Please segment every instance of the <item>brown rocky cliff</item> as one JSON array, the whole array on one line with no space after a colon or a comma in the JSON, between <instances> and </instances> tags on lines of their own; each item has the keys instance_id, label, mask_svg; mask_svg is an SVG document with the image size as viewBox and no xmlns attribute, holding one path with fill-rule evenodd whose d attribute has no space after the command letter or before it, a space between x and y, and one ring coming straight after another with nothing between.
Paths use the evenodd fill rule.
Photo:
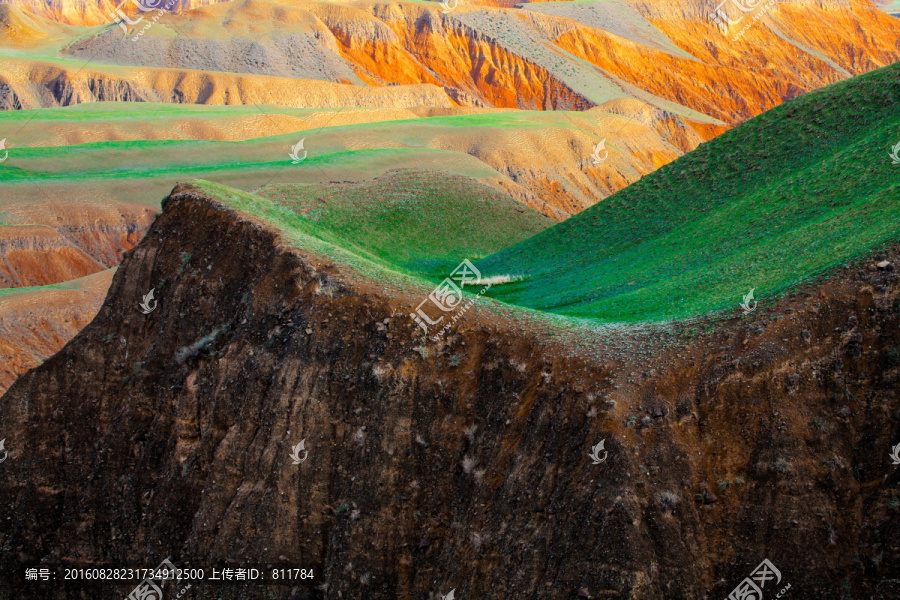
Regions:
<instances>
[{"instance_id":1,"label":"brown rocky cliff","mask_svg":"<svg viewBox=\"0 0 900 600\"><path fill-rule=\"evenodd\" d=\"M315 570L316 598L423 598L455 588L457 598L723 598L765 557L778 567L797 598L888 597L899 569L900 471L888 459L889 444L900 442L898 288L896 272L856 268L745 319L727 320L707 335L648 353L652 336L633 334L566 342L564 335L528 320L513 322L482 307L472 308L441 343L425 342L406 315L420 296L386 291L319 257L291 247L271 228L182 185L140 245L126 255L98 317L59 353L17 381L0 402L0 428L10 455L0 468L0 502L9 518L0 520L3 582L20 582L23 567L63 560L109 565L154 566L168 554L201 568L220 560L285 563ZM196 598L287 597L281 592L196 585ZM159 307L147 316L136 305L151 286L158 289ZM603 438L610 456L601 465L591 465L588 450ZM288 453L303 438L309 459L293 466ZM129 585L102 594L128 594Z\"/></svg>"}]
</instances>

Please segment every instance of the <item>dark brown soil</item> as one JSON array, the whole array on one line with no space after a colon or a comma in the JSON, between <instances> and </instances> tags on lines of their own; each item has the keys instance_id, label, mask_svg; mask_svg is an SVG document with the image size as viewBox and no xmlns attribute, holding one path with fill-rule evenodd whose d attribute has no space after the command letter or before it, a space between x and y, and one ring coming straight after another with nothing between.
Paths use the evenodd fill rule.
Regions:
<instances>
[{"instance_id":1,"label":"dark brown soil","mask_svg":"<svg viewBox=\"0 0 900 600\"><path fill-rule=\"evenodd\" d=\"M83 565L155 567L166 555L192 566L282 563L315 570L314 586L276 587L194 585L187 598L366 598L437 599L454 588L456 599L723 599L765 558L781 571L781 581L764 589L767 600L790 583L784 598L900 598L900 467L891 465L890 447L900 442L900 297L896 271L878 270L869 259L748 318L720 322L707 334L641 353L633 350L660 335L623 333L596 354L557 337L482 309L470 311L439 344L424 340L407 314L421 299L360 281L327 261L289 247L266 226L181 185L141 244L126 255L98 317L59 353L18 380L0 401L0 432L10 456L0 467L1 598L119 598L135 586L47 586L23 581L24 567L72 562ZM160 306L145 316L136 304L154 286ZM603 438L609 458L595 466L587 453ZM302 438L309 458L295 466L288 454Z\"/></svg>"}]
</instances>

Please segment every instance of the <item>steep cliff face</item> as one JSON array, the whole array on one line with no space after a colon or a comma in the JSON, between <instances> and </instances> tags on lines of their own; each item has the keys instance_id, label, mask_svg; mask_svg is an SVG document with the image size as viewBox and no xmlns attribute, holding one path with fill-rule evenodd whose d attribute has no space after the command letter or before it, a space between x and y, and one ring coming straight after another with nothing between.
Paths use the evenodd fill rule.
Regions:
<instances>
[{"instance_id":1,"label":"steep cliff face","mask_svg":"<svg viewBox=\"0 0 900 600\"><path fill-rule=\"evenodd\" d=\"M21 568L41 561L154 566L167 554L200 567L218 561L280 562L315 569L314 598L421 598L455 589L458 598L722 598L767 557L801 598L889 597L900 567L897 539L900 473L888 460L889 445L899 440L898 280L896 272L862 264L749 318L720 322L708 333L691 339L690 330L578 332L484 306L473 307L439 343L426 340L407 315L429 290L401 292L291 244L271 227L185 185L175 191L145 240L125 257L98 317L56 356L18 380L0 402L0 424L10 456L0 470L0 501L10 517L0 521L0 543L6 550L2 580L24 598ZM260 598L280 592L197 585L196 598ZM135 305L150 287L159 289L159 308L145 316ZM309 458L295 466L288 455L304 439ZM604 439L607 459L594 465L587 452ZM129 585L102 590L102 594L128 593Z\"/></svg>"}]
</instances>

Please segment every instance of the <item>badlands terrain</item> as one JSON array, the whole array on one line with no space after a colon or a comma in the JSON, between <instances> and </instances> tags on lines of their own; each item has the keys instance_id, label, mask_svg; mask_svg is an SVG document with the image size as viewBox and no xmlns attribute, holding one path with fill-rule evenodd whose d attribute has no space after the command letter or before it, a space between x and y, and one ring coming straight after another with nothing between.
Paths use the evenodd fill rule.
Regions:
<instances>
[{"instance_id":1,"label":"badlands terrain","mask_svg":"<svg viewBox=\"0 0 900 600\"><path fill-rule=\"evenodd\" d=\"M716 4L679 0L413 2L247 0L174 3L169 12L121 5L128 22L115 23L109 0L0 1L0 395L0 506L0 599L127 597L136 582L25 582L26 567L155 566L169 556L181 566L279 565L314 569L315 579L286 586L193 585L186 598L445 598L676 599L726 598L765 558L780 571L763 597L900 599L900 472L890 457L900 446L900 290L896 268L900 259L900 32L894 3L798 0L740 10L736 0L720 6L732 25L724 32L711 18ZM464 260L477 280L457 293L445 282ZM308 458L291 460L301 439Z\"/></svg>"},{"instance_id":2,"label":"badlands terrain","mask_svg":"<svg viewBox=\"0 0 900 600\"><path fill-rule=\"evenodd\" d=\"M135 244L159 210L160 200L180 181L205 178L249 191L275 183L361 182L403 168L451 173L475 180L558 222L569 218L745 120L817 88L897 61L900 33L885 7L862 2L784 2L745 19L725 6L735 24L726 35L708 18L713 7L694 2L571 2L500 4L462 2L450 9L433 2L372 3L251 0L217 3L181 1L173 12L140 12L127 1L122 7L137 24L123 28L113 22L109 0L55 0L42 3L16 0L0 2L0 133L10 157L0 165L0 237L3 241L1 286L20 289L72 280L111 267ZM69 339L75 315L47 317L38 309L29 313L26 337L10 336L0 388ZM287 153L302 139L307 159L294 165ZM34 273L36 261L47 259L46 272ZM86 243L108 249L102 258Z\"/></svg>"},{"instance_id":3,"label":"badlands terrain","mask_svg":"<svg viewBox=\"0 0 900 600\"><path fill-rule=\"evenodd\" d=\"M169 555L182 566L295 565L313 569L317 578L286 587L194 583L192 598L438 598L452 590L459 598L724 598L765 559L779 572L765 587L804 598L896 598L900 590L900 473L889 457L900 433L900 281L896 272L900 181L884 148L900 136L900 117L889 100L900 96L900 64L816 91L735 128L560 225L463 176L404 170L361 184L269 184L255 194L201 179L175 187L142 241L125 255L96 318L59 352L23 376L0 400L9 453L0 481L0 500L11 516L0 524L9 590L23 598L100 598L126 594L132 586L106 582L27 585L20 575L28 565L154 565ZM410 316L462 254L473 257L480 276L461 319L424 331ZM135 305L150 286L158 290L158 307L146 315ZM737 301L755 284L758 297L742 310ZM558 244L562 234L583 245L579 253ZM306 453L298 463L289 452L302 438ZM674 191L661 201L653 191L668 187Z\"/></svg>"}]
</instances>

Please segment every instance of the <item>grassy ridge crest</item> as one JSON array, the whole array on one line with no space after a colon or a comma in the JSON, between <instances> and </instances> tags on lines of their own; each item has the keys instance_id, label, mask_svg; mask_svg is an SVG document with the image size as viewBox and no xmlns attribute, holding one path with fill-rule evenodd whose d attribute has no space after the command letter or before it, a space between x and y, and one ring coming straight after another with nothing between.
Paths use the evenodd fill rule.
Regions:
<instances>
[{"instance_id":1,"label":"grassy ridge crest","mask_svg":"<svg viewBox=\"0 0 900 600\"><path fill-rule=\"evenodd\" d=\"M900 238L900 169L887 154L900 139L900 63L810 93L744 123L570 219L477 263L484 273L520 275L524 280L493 288L488 294L504 302L560 314L614 322L678 319L737 306L745 293L754 287L757 295L773 295L849 260L882 243Z\"/></svg>"}]
</instances>

